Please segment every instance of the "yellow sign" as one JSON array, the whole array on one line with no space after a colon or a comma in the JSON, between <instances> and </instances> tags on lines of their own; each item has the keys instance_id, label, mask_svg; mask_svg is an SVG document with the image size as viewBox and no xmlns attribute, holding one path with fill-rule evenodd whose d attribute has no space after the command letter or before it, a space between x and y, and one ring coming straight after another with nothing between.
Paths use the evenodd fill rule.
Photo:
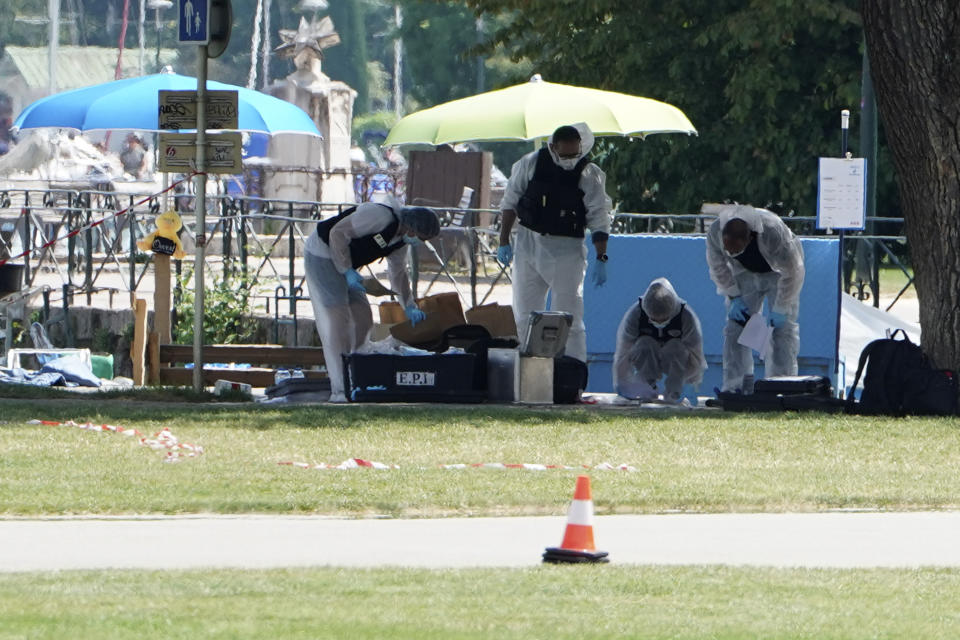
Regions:
<instances>
[{"instance_id":1,"label":"yellow sign","mask_svg":"<svg viewBox=\"0 0 960 640\"><path fill-rule=\"evenodd\" d=\"M206 138L205 171L213 173L238 174L242 172L242 135L237 132L231 133L208 134ZM196 166L196 134L160 133L158 145L159 157L159 169L164 172L185 173L192 171Z\"/></svg>"},{"instance_id":2,"label":"yellow sign","mask_svg":"<svg viewBox=\"0 0 960 640\"><path fill-rule=\"evenodd\" d=\"M182 91L160 90L158 94L158 128L162 130L197 129L197 90ZM238 129L238 92L234 90L207 90L206 129Z\"/></svg>"}]
</instances>

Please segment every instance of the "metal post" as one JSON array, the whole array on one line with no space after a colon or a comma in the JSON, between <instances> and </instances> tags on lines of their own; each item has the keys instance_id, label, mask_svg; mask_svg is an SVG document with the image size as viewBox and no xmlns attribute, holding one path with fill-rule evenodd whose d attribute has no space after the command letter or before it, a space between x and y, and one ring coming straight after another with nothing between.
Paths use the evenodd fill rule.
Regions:
<instances>
[{"instance_id":1,"label":"metal post","mask_svg":"<svg viewBox=\"0 0 960 640\"><path fill-rule=\"evenodd\" d=\"M91 213L88 208L86 215L86 219L85 226L87 227L85 233L85 278L86 300L88 306L92 306L93 280L93 231L90 226L91 222Z\"/></svg>"},{"instance_id":2,"label":"metal post","mask_svg":"<svg viewBox=\"0 0 960 640\"><path fill-rule=\"evenodd\" d=\"M137 253L136 238L136 213L133 208L133 201L131 197L130 205L126 214L128 222L129 260L130 271L129 276L129 285L132 305L136 295L136 288L137 284L136 273L136 257Z\"/></svg>"},{"instance_id":3,"label":"metal post","mask_svg":"<svg viewBox=\"0 0 960 640\"><path fill-rule=\"evenodd\" d=\"M64 284L62 287L62 297L63 321L66 341L66 345L69 349L75 347L75 343L74 334L70 322L69 310L71 293L70 285Z\"/></svg>"},{"instance_id":4,"label":"metal post","mask_svg":"<svg viewBox=\"0 0 960 640\"><path fill-rule=\"evenodd\" d=\"M232 220L229 216L230 209L225 198L221 198L219 202L220 206L220 215L222 246L222 262L225 276L228 274L232 275Z\"/></svg>"},{"instance_id":5,"label":"metal post","mask_svg":"<svg viewBox=\"0 0 960 640\"><path fill-rule=\"evenodd\" d=\"M22 208L23 228L21 237L23 249L25 253L24 260L24 282L28 283L31 282L31 272L30 261L32 254L32 228L30 218L30 201L29 192L25 192L24 199L24 207Z\"/></svg>"},{"instance_id":6,"label":"metal post","mask_svg":"<svg viewBox=\"0 0 960 640\"><path fill-rule=\"evenodd\" d=\"M866 217L868 221L876 216L877 126L877 106L872 81L870 62L866 47L864 47L862 70L860 137L860 149L859 156L865 158L866 168ZM870 285L874 307L879 309L879 254L875 249L877 241L869 240L870 276ZM876 235L876 223L868 222L866 232L871 235Z\"/></svg>"},{"instance_id":7,"label":"metal post","mask_svg":"<svg viewBox=\"0 0 960 640\"><path fill-rule=\"evenodd\" d=\"M834 357L835 363L835 375L839 376L839 346L841 326L842 307L844 288L844 229L838 229L839 252L838 263L838 279L839 285L837 299L836 332L835 351ZM846 158L848 148L849 110L845 109L841 111L841 158ZM843 388L845 385L838 379L837 381L838 387Z\"/></svg>"},{"instance_id":8,"label":"metal post","mask_svg":"<svg viewBox=\"0 0 960 640\"><path fill-rule=\"evenodd\" d=\"M68 234L67 243L67 284L73 284L73 272L74 268L79 268L79 260L75 262L76 246L76 237L72 232L75 227L75 222L76 216L74 212L70 211L66 217L66 225Z\"/></svg>"},{"instance_id":9,"label":"metal post","mask_svg":"<svg viewBox=\"0 0 960 640\"><path fill-rule=\"evenodd\" d=\"M203 339L204 291L204 250L206 242L205 225L205 202L206 180L205 167L206 123L207 45L199 45L198 50L197 106L196 171L196 218L195 227L196 243L194 277L195 283L194 315L193 322L193 386L195 392L203 391L203 358L202 353Z\"/></svg>"},{"instance_id":10,"label":"metal post","mask_svg":"<svg viewBox=\"0 0 960 640\"><path fill-rule=\"evenodd\" d=\"M246 200L240 201L240 215L238 221L237 235L238 251L241 263L241 272L245 282L248 274L247 263L248 252L247 249L247 239L245 225L248 206Z\"/></svg>"},{"instance_id":11,"label":"metal post","mask_svg":"<svg viewBox=\"0 0 960 640\"><path fill-rule=\"evenodd\" d=\"M288 289L290 297L289 300L289 312L292 317L295 317L297 304L295 292L296 283L295 280L295 223L294 219L293 202L288 205L289 226L288 245Z\"/></svg>"},{"instance_id":12,"label":"metal post","mask_svg":"<svg viewBox=\"0 0 960 640\"><path fill-rule=\"evenodd\" d=\"M471 300L471 306L476 308L477 304L476 284L477 286L477 257L476 253L479 246L475 229L472 224L466 230L467 239L470 244L469 257Z\"/></svg>"}]
</instances>

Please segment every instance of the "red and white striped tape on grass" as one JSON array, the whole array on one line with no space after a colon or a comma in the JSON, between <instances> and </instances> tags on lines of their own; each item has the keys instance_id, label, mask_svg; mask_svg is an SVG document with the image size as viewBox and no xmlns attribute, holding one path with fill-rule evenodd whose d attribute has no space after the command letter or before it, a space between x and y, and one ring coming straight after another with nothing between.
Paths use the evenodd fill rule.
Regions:
<instances>
[{"instance_id":1,"label":"red and white striped tape on grass","mask_svg":"<svg viewBox=\"0 0 960 640\"><path fill-rule=\"evenodd\" d=\"M477 468L500 469L517 469L541 471L550 470L579 470L583 469L594 470L614 470L630 472L636 471L635 467L626 464L614 465L604 462L594 466L586 465L571 466L554 464L513 463L464 463L442 464L438 467L442 469L472 469ZM362 468L389 469L399 469L399 465L392 465L355 458L351 458L337 465L322 463L315 464L303 462L281 461L279 465L291 466L306 469L335 470L342 470Z\"/></svg>"},{"instance_id":2,"label":"red and white striped tape on grass","mask_svg":"<svg viewBox=\"0 0 960 640\"><path fill-rule=\"evenodd\" d=\"M164 462L175 463L187 458L197 457L205 452L201 446L179 441L169 428L165 427L150 438L146 437L136 429L119 426L102 424L96 424L89 422L81 424L73 421L62 422L39 420L30 420L27 424L71 427L98 432L108 432L130 437L137 438L138 444L149 448L155 451L165 451Z\"/></svg>"}]
</instances>

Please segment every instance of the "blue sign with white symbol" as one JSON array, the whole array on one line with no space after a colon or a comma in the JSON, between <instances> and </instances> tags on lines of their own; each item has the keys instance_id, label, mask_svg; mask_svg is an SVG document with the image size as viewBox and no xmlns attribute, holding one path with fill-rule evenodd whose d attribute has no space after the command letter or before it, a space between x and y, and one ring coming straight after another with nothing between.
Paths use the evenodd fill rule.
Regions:
<instances>
[{"instance_id":1,"label":"blue sign with white symbol","mask_svg":"<svg viewBox=\"0 0 960 640\"><path fill-rule=\"evenodd\" d=\"M178 39L180 43L203 45L209 43L209 0L178 0Z\"/></svg>"}]
</instances>

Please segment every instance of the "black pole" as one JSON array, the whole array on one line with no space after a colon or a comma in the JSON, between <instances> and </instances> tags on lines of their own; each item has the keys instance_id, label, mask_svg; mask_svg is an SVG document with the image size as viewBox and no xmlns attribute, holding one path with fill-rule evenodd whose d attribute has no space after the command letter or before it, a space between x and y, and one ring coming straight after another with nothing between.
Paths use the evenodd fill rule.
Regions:
<instances>
[{"instance_id":1,"label":"black pole","mask_svg":"<svg viewBox=\"0 0 960 640\"><path fill-rule=\"evenodd\" d=\"M838 377L837 383L841 388L845 388L845 381L839 380L839 350L844 283L844 229L840 228L838 232L839 246L838 269L838 284L836 327L835 352L835 373ZM849 110L845 109L841 111L841 158L847 158L848 152Z\"/></svg>"},{"instance_id":2,"label":"black pole","mask_svg":"<svg viewBox=\"0 0 960 640\"><path fill-rule=\"evenodd\" d=\"M869 221L876 216L876 184L878 127L877 122L877 108L868 53L864 45L862 71L860 137L859 156L864 158L866 169L866 219ZM879 254L875 249L874 240L868 241L871 274L870 285L874 307L879 309ZM871 235L876 235L876 223L868 222L866 232Z\"/></svg>"}]
</instances>

